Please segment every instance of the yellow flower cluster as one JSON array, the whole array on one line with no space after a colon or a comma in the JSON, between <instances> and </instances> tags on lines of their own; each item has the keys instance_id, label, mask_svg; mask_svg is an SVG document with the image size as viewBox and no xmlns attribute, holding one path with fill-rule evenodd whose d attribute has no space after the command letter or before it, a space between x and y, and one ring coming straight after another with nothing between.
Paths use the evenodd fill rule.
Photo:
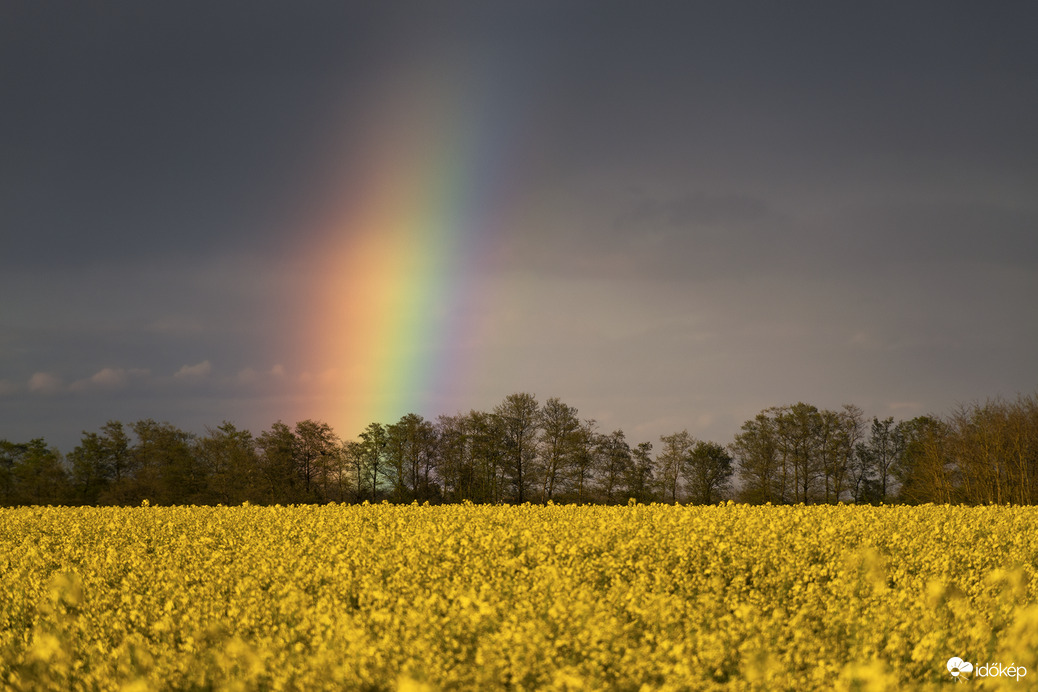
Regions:
<instances>
[{"instance_id":1,"label":"yellow flower cluster","mask_svg":"<svg viewBox=\"0 0 1038 692\"><path fill-rule=\"evenodd\" d=\"M954 680L944 664L952 657L1026 669L1030 683L1038 676L1038 509L998 507L725 506L389 506L30 508L0 510L0 688L16 690L295 689L894 689L939 686ZM978 681L1022 689L1012 677Z\"/></svg>"}]
</instances>

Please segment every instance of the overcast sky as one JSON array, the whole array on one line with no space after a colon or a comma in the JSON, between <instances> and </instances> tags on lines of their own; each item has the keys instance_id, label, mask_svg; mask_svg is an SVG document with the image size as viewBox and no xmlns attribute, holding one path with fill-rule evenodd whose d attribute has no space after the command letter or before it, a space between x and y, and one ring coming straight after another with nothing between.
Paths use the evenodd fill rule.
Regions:
<instances>
[{"instance_id":1,"label":"overcast sky","mask_svg":"<svg viewBox=\"0 0 1038 692\"><path fill-rule=\"evenodd\" d=\"M852 402L877 417L949 413L957 404L1038 391L1038 6L1033 3L391 2L3 3L0 27L0 438L21 441L41 436L65 452L109 419L155 418L198 433L227 419L258 434L276 420L323 419L345 438L360 432L328 391L314 389L319 372L351 365L321 361L322 324L345 318L322 311L329 282L315 279L320 258L350 245L330 241L326 219L362 199L375 152L401 145L461 151L448 171L471 213L455 271L464 275L443 314L467 314L454 336L407 334L418 346L435 338L444 361L436 386L398 383L397 401L426 416L493 407L512 391L559 397L607 431L622 427L632 444L686 428L697 437L728 443L744 421L765 407L804 401L829 408ZM428 125L422 113L452 113L453 124ZM413 123L407 134L371 123Z\"/></svg>"}]
</instances>

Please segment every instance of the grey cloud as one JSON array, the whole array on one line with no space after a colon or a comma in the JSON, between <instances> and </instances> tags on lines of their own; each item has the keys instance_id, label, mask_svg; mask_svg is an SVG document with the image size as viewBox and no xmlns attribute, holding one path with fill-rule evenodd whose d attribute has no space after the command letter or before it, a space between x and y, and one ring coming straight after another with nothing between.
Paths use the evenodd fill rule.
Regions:
<instances>
[{"instance_id":1,"label":"grey cloud","mask_svg":"<svg viewBox=\"0 0 1038 692\"><path fill-rule=\"evenodd\" d=\"M377 95L429 79L458 86L457 110L467 118L456 161L479 149L477 197L488 177L506 181L501 198L485 199L487 260L473 305L491 315L486 333L464 335L467 361L487 363L456 395L459 407L492 406L509 392L526 388L573 402L583 413L647 437L692 425L722 441L759 408L802 398L835 407L847 399L878 411L941 408L948 400L1029 389L1035 382L1038 211L1032 197L1038 175L1038 53L1033 5L930 2L853 5L750 3L408 3L203 3L168 4L26 5L0 22L0 152L0 313L0 436L66 435L115 417L168 419L194 428L240 414L256 427L296 404L302 364L296 362L308 301L318 288L296 252L315 241L309 223L369 176L356 152L371 143L359 123L391 106Z\"/></svg>"},{"instance_id":2,"label":"grey cloud","mask_svg":"<svg viewBox=\"0 0 1038 692\"><path fill-rule=\"evenodd\" d=\"M641 194L629 203L631 208L618 216L615 223L618 231L626 232L639 227L658 227L682 228L693 226L728 228L744 226L749 223L758 223L773 213L768 203L763 199L737 194L722 194L688 193L678 197L666 199Z\"/></svg>"},{"instance_id":3,"label":"grey cloud","mask_svg":"<svg viewBox=\"0 0 1038 692\"><path fill-rule=\"evenodd\" d=\"M940 263L956 262L964 264L986 263L1001 266L1033 269L1038 263L1038 207L955 199L928 202L889 201L846 209L832 222L840 226L832 231L845 237L860 261L873 264Z\"/></svg>"},{"instance_id":4,"label":"grey cloud","mask_svg":"<svg viewBox=\"0 0 1038 692\"><path fill-rule=\"evenodd\" d=\"M653 193L638 189L621 193L597 190L579 191L559 205L545 218L528 223L539 231L515 234L508 263L537 268L544 273L619 279L639 277L701 283L727 276L782 271L803 254L810 239L794 217L764 197L733 193L686 192L677 194Z\"/></svg>"}]
</instances>

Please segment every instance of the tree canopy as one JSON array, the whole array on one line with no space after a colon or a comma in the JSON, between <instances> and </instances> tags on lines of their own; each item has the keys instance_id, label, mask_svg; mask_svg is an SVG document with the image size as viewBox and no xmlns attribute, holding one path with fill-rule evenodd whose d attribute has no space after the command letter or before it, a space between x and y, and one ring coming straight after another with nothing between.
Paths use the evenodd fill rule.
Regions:
<instances>
[{"instance_id":1,"label":"tree canopy","mask_svg":"<svg viewBox=\"0 0 1038 692\"><path fill-rule=\"evenodd\" d=\"M751 503L994 503L1035 504L1038 500L1038 397L1029 396L964 405L946 417L927 415L905 420L868 418L852 404L833 411L802 402L767 408L745 422L729 444L697 439L685 429L655 441L632 441L619 429L606 433L555 396L540 403L532 393L514 393L491 411L474 410L429 420L412 412L393 422L372 422L353 439L341 439L328 423L308 419L291 426L279 420L257 436L226 421L200 435L146 418L128 425L113 419L96 431L84 431L79 444L65 456L39 438L22 443L0 440L0 505L95 504L276 504L370 501L512 503L536 502L625 503L629 501L709 504L731 499Z\"/></svg>"}]
</instances>

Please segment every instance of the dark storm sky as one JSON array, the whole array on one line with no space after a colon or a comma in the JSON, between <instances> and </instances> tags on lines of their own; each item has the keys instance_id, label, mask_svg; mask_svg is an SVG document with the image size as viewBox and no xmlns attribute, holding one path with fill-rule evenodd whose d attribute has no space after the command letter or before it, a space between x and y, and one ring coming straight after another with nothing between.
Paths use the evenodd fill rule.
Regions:
<instances>
[{"instance_id":1,"label":"dark storm sky","mask_svg":"<svg viewBox=\"0 0 1038 692\"><path fill-rule=\"evenodd\" d=\"M1037 390L1038 369L1038 8L1032 3L956 3L262 2L88 3L5 3L0 21L0 439L43 437L65 450L109 418L167 420L196 432L227 419L258 432L279 418L327 413L306 404L305 364L299 361L306 265L318 213L348 180L363 181L364 118L390 108L386 86L442 69L498 110L511 205L493 233L494 265L481 280L489 300L467 391L422 398L424 416L492 406L514 390L559 397L634 442L681 430L725 443L760 408L803 400L830 408L853 402L878 417L948 412L958 403Z\"/></svg>"}]
</instances>

